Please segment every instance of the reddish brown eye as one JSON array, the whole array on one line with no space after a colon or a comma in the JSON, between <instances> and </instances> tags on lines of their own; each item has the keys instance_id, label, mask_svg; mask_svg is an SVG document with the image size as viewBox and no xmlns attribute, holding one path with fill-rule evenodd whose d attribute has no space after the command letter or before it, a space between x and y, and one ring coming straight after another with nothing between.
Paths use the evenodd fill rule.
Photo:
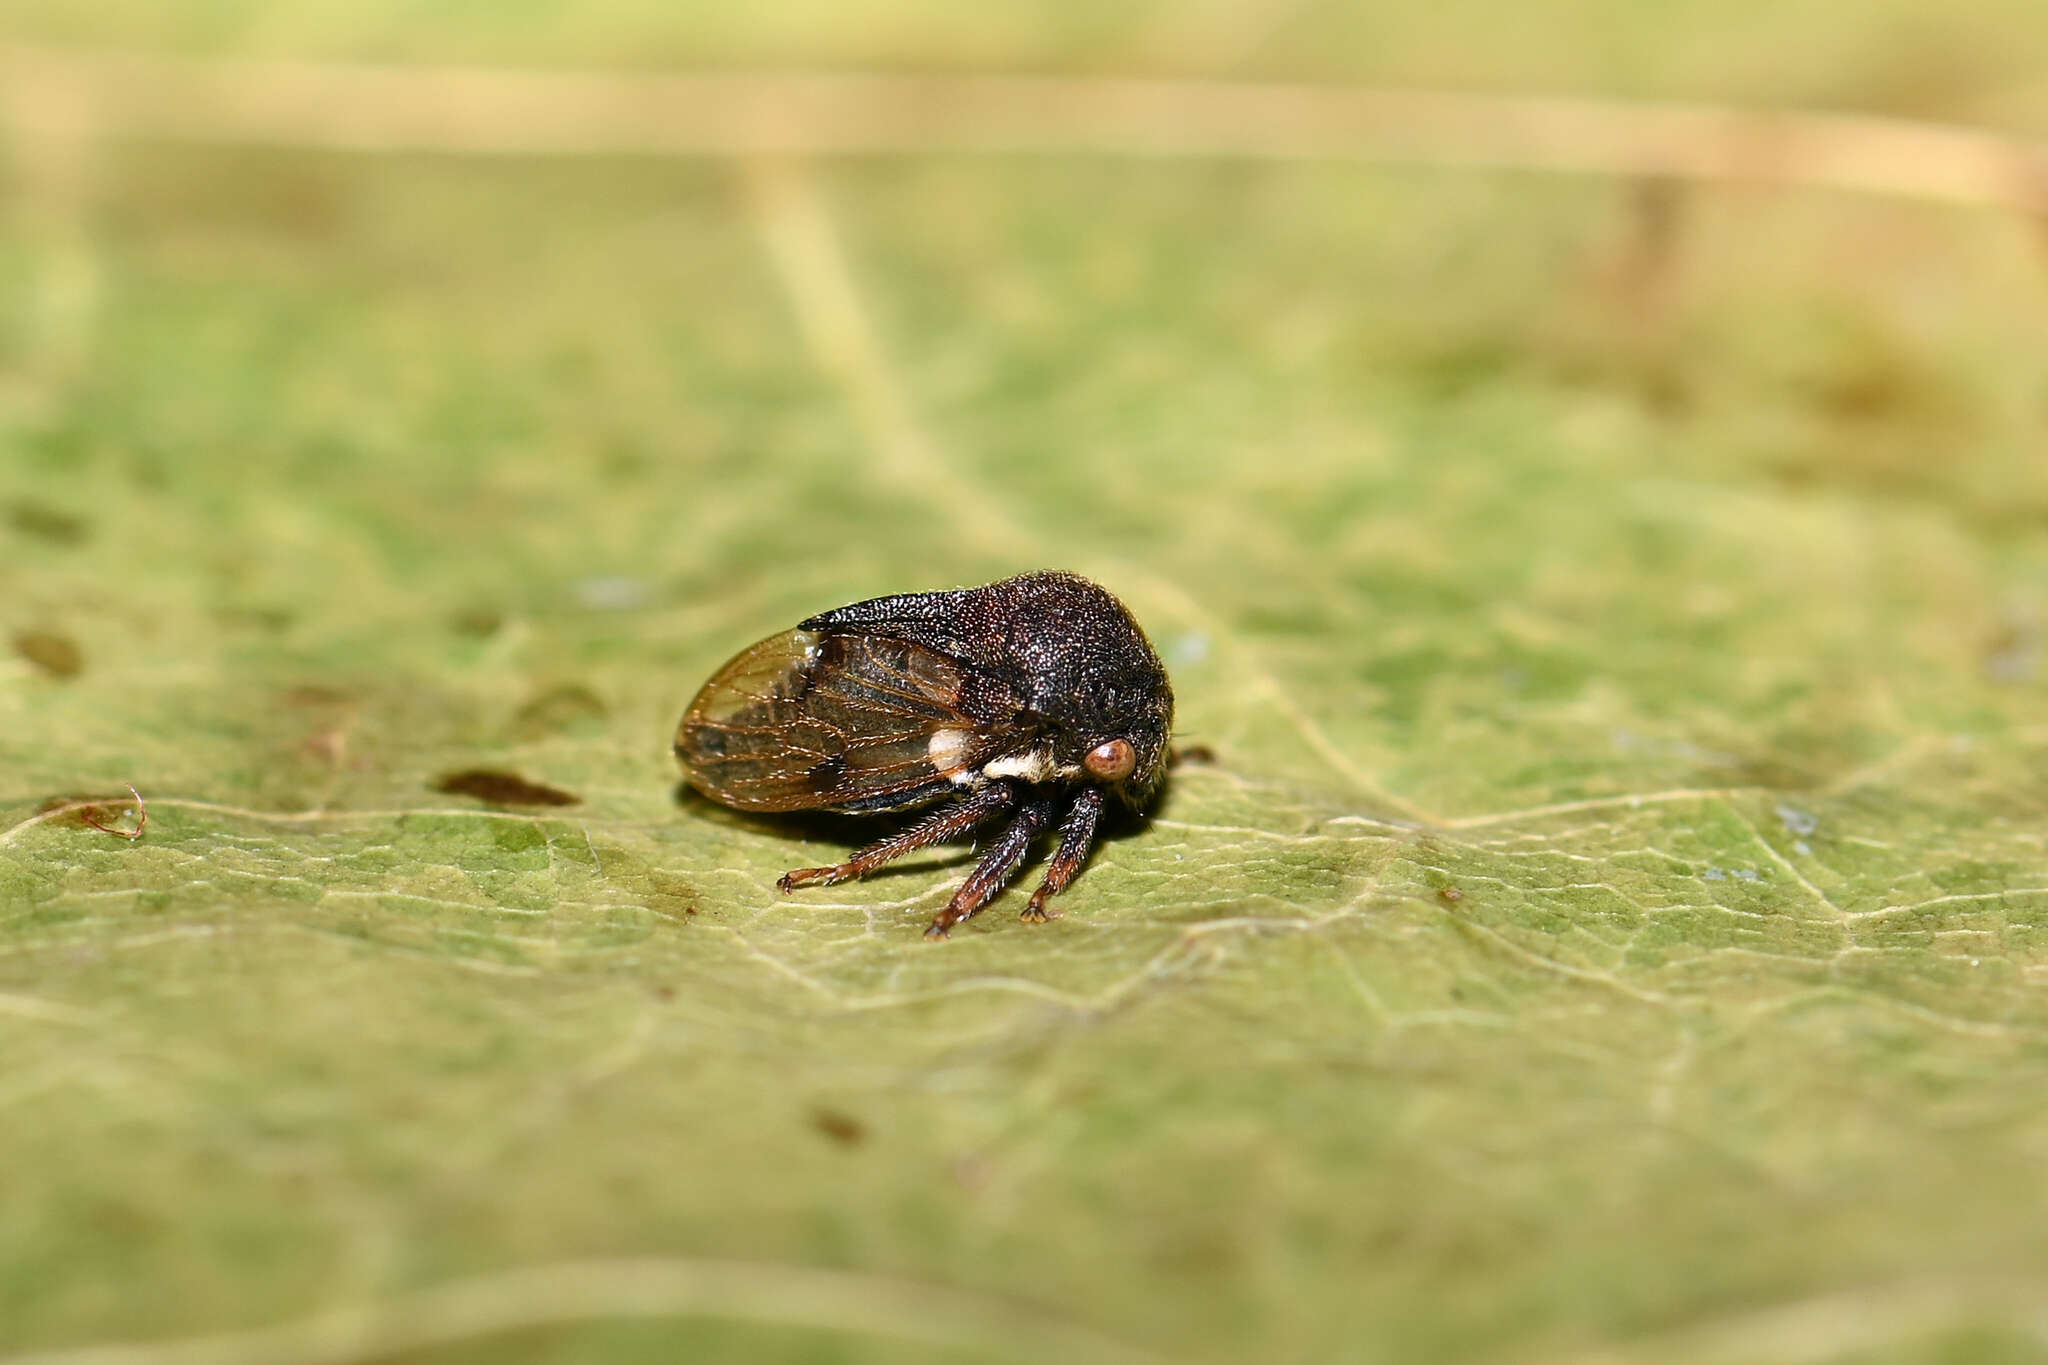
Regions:
<instances>
[{"instance_id":1,"label":"reddish brown eye","mask_svg":"<svg viewBox=\"0 0 2048 1365\"><path fill-rule=\"evenodd\" d=\"M1125 739L1115 739L1096 746L1084 757L1084 766L1091 776L1102 781L1119 781L1129 776L1135 767L1136 757L1134 747Z\"/></svg>"}]
</instances>

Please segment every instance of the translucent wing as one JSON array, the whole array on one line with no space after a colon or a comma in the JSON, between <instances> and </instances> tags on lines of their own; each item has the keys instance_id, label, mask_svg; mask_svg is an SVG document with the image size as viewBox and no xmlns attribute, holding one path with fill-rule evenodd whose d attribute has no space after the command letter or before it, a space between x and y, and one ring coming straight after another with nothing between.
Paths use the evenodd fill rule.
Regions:
<instances>
[{"instance_id":1,"label":"translucent wing","mask_svg":"<svg viewBox=\"0 0 2048 1365\"><path fill-rule=\"evenodd\" d=\"M918 805L954 788L953 778L1014 747L1025 737L1017 725L975 721L960 709L967 680L959 663L922 645L874 636L797 629L762 640L730 661L702 689L679 724L674 747L691 785L714 800L743 809L765 811L812 809L879 811Z\"/></svg>"}]
</instances>

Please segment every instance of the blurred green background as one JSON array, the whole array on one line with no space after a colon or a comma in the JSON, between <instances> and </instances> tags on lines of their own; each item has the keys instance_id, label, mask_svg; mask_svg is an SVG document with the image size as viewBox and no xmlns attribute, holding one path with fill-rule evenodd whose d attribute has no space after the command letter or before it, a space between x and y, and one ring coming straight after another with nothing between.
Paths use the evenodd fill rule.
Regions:
<instances>
[{"instance_id":1,"label":"blurred green background","mask_svg":"<svg viewBox=\"0 0 2048 1365\"><path fill-rule=\"evenodd\" d=\"M12 1361L2026 1361L2048 1359L2048 797L2042 656L2048 603L2048 242L2025 176L1978 208L1825 191L1289 157L927 150L843 157L331 151L152 136L105 113L168 68L229 94L330 61L415 68L392 102L454 118L465 90L444 68L1159 77L1363 86L1833 109L2048 135L2048 13L2022 2L1071 6L113 4L0 6L12 92L0 105L0 957L0 1357ZM752 822L677 796L669 732L697 684L741 645L842 601L1056 565L1090 573L1129 601L1174 671L1182 735L1217 759L1179 772L1156 820L1103 846L1051 926L1018 924L1015 893L938 948L918 936L960 872L957 849L858 884L782 898L777 873L834 856L855 830ZM511 770L580 798L562 808L495 807L433 787L475 766ZM125 843L59 806L135 786L149 802L145 836ZM80 64L108 52L203 59L202 68ZM318 114L344 133L390 111L338 101Z\"/></svg>"}]
</instances>

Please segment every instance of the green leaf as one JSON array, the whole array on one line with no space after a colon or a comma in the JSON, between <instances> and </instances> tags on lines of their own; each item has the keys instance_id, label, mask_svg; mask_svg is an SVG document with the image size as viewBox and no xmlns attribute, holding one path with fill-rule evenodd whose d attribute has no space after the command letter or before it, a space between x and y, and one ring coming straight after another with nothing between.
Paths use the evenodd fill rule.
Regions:
<instances>
[{"instance_id":1,"label":"green leaf","mask_svg":"<svg viewBox=\"0 0 2048 1365\"><path fill-rule=\"evenodd\" d=\"M70 1360L1606 1360L1893 1361L2042 1358L2041 1156L2048 1139L2048 856L2044 856L2047 298L2033 225L1821 197L1681 194L1676 241L1645 248L1643 197L1626 186L1351 166L937 156L807 165L383 157L77 144L16 170L39 204L1 228L0 513L0 1346ZM835 857L863 827L751 820L680 795L668 743L693 689L738 648L830 605L1041 567L1080 569L1125 597L1173 670L1182 738L1216 755L1178 770L1156 818L1101 847L1049 926L1020 924L1015 890L941 946L918 934L962 874L964 849L919 856L859 884L779 895L780 872ZM436 788L479 768L563 791L575 805L505 805Z\"/></svg>"}]
</instances>

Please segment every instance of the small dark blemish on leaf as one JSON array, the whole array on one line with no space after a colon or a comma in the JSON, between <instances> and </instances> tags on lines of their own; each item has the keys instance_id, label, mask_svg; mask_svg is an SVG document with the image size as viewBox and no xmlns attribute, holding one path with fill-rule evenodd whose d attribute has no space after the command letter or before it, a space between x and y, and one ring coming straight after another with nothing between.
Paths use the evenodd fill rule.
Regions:
<instances>
[{"instance_id":1,"label":"small dark blemish on leaf","mask_svg":"<svg viewBox=\"0 0 2048 1365\"><path fill-rule=\"evenodd\" d=\"M1185 746L1174 746L1169 749L1166 762L1169 770L1176 769L1185 764L1207 765L1217 762L1215 751L1204 743Z\"/></svg>"},{"instance_id":2,"label":"small dark blemish on leaf","mask_svg":"<svg viewBox=\"0 0 2048 1365\"><path fill-rule=\"evenodd\" d=\"M347 693L337 688L321 684L300 684L287 690L282 697L286 704L296 707L321 707L343 705L352 700Z\"/></svg>"},{"instance_id":3,"label":"small dark blemish on leaf","mask_svg":"<svg viewBox=\"0 0 2048 1365\"><path fill-rule=\"evenodd\" d=\"M82 828L88 827L86 815L110 804L117 803L125 799L117 795L102 796L74 794L70 795L53 795L40 802L36 809L37 815L49 817L47 823L55 825L70 825Z\"/></svg>"},{"instance_id":4,"label":"small dark blemish on leaf","mask_svg":"<svg viewBox=\"0 0 2048 1365\"><path fill-rule=\"evenodd\" d=\"M858 1119L839 1110L818 1106L811 1111L810 1120L813 1127L822 1135L840 1145L851 1147L860 1145L867 1137L867 1126Z\"/></svg>"},{"instance_id":5,"label":"small dark blemish on leaf","mask_svg":"<svg viewBox=\"0 0 2048 1365\"><path fill-rule=\"evenodd\" d=\"M696 897L699 893L694 885L681 876L659 868L647 868L644 873L644 882L638 890L638 898L643 906L654 914L673 920L697 915ZM620 873L609 874L631 876L631 869L621 869Z\"/></svg>"},{"instance_id":6,"label":"small dark blemish on leaf","mask_svg":"<svg viewBox=\"0 0 2048 1365\"><path fill-rule=\"evenodd\" d=\"M441 793L471 796L492 804L565 806L580 803L580 797L563 790L529 780L517 774L501 770L469 769L443 774L433 785L433 789Z\"/></svg>"},{"instance_id":7,"label":"small dark blemish on leaf","mask_svg":"<svg viewBox=\"0 0 2048 1365\"><path fill-rule=\"evenodd\" d=\"M1440 888L1437 893L1439 898L1447 904L1456 904L1464 899L1464 894L1461 889L1454 885L1447 885Z\"/></svg>"},{"instance_id":8,"label":"small dark blemish on leaf","mask_svg":"<svg viewBox=\"0 0 2048 1365\"><path fill-rule=\"evenodd\" d=\"M449 626L455 633L474 638L487 638L496 634L505 622L502 613L486 607L470 607L456 611L449 619Z\"/></svg>"},{"instance_id":9,"label":"small dark blemish on leaf","mask_svg":"<svg viewBox=\"0 0 2048 1365\"><path fill-rule=\"evenodd\" d=\"M17 633L13 638L13 647L19 655L52 677L68 679L77 676L84 668L83 650L70 637L56 632L31 630Z\"/></svg>"},{"instance_id":10,"label":"small dark blemish on leaf","mask_svg":"<svg viewBox=\"0 0 2048 1365\"><path fill-rule=\"evenodd\" d=\"M7 504L7 519L9 526L16 531L57 545L71 546L83 543L88 537L89 527L82 518L24 497Z\"/></svg>"}]
</instances>

